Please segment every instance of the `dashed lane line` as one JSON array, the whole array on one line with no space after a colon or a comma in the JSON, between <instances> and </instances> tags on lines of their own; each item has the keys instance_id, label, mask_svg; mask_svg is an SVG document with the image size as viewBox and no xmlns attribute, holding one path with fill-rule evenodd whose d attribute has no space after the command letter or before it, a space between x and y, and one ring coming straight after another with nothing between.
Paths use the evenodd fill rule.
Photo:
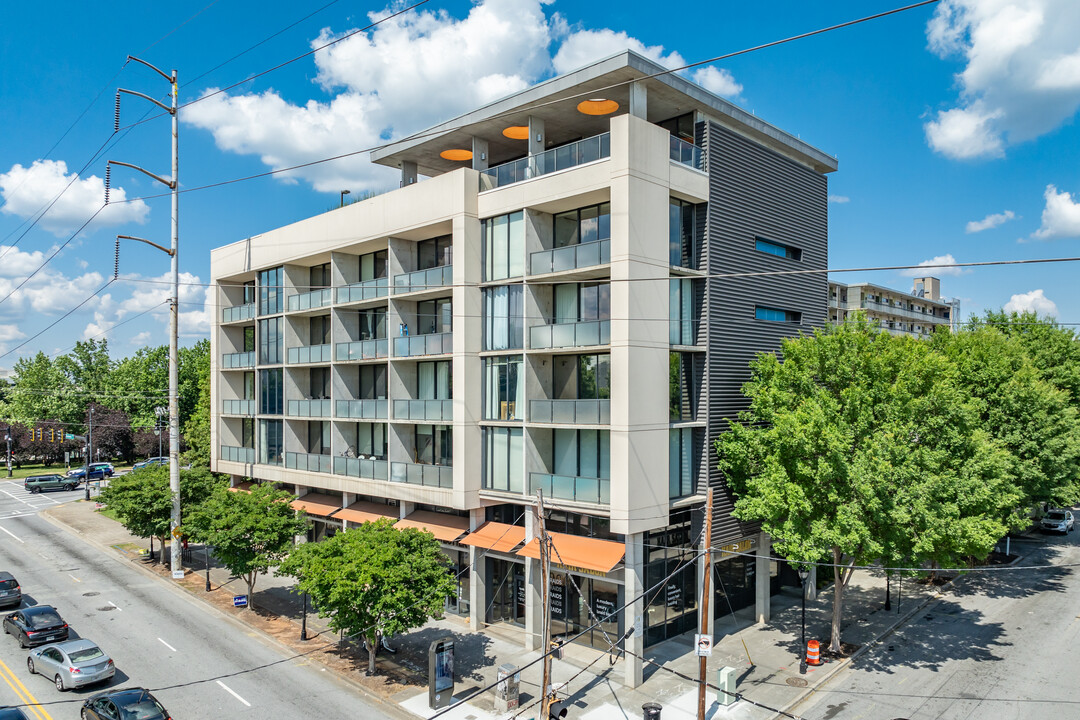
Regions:
<instances>
[{"instance_id":1,"label":"dashed lane line","mask_svg":"<svg viewBox=\"0 0 1080 720\"><path fill-rule=\"evenodd\" d=\"M251 704L225 684L218 679L217 684L238 700L248 707L251 707Z\"/></svg>"},{"instance_id":2,"label":"dashed lane line","mask_svg":"<svg viewBox=\"0 0 1080 720\"><path fill-rule=\"evenodd\" d=\"M25 544L23 540L5 528L0 525L0 530L7 534L19 542Z\"/></svg>"},{"instance_id":3,"label":"dashed lane line","mask_svg":"<svg viewBox=\"0 0 1080 720\"><path fill-rule=\"evenodd\" d=\"M174 652L178 652L177 650L168 643L162 639L161 638L157 638L161 643L171 651Z\"/></svg>"}]
</instances>

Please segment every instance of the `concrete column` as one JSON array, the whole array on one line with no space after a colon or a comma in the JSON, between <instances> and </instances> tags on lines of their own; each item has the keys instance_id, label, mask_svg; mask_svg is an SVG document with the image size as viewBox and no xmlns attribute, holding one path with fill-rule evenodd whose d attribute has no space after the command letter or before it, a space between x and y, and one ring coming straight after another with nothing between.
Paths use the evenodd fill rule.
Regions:
<instances>
[{"instance_id":1,"label":"concrete column","mask_svg":"<svg viewBox=\"0 0 1080 720\"><path fill-rule=\"evenodd\" d=\"M399 519L404 519L415 510L416 503L412 502L404 501L399 501L399 511L400 509Z\"/></svg>"},{"instance_id":2,"label":"concrete column","mask_svg":"<svg viewBox=\"0 0 1080 720\"><path fill-rule=\"evenodd\" d=\"M529 128L528 149L529 156L533 156L543 152L546 146L546 142L544 120L534 116L530 116L528 124Z\"/></svg>"},{"instance_id":3,"label":"concrete column","mask_svg":"<svg viewBox=\"0 0 1080 720\"><path fill-rule=\"evenodd\" d=\"M401 168L402 172L401 179L401 184L403 187L418 182L418 170L416 162L407 161L403 161Z\"/></svg>"},{"instance_id":4,"label":"concrete column","mask_svg":"<svg viewBox=\"0 0 1080 720\"><path fill-rule=\"evenodd\" d=\"M525 581L526 587L525 610L525 625L524 646L526 650L535 650L540 647L542 628L542 610L541 581L540 561L535 559L525 558ZM526 544L537 536L537 531L534 513L530 507L525 514Z\"/></svg>"},{"instance_id":5,"label":"concrete column","mask_svg":"<svg viewBox=\"0 0 1080 720\"><path fill-rule=\"evenodd\" d=\"M472 161L472 168L476 170L485 170L489 167L488 146L488 141L474 136L472 139L472 150L473 154Z\"/></svg>"},{"instance_id":6,"label":"concrete column","mask_svg":"<svg viewBox=\"0 0 1080 720\"><path fill-rule=\"evenodd\" d=\"M757 546L756 573L756 592L755 613L756 623L767 623L771 615L771 585L770 581L771 561L771 537L762 531L759 536Z\"/></svg>"},{"instance_id":7,"label":"concrete column","mask_svg":"<svg viewBox=\"0 0 1080 720\"><path fill-rule=\"evenodd\" d=\"M635 533L626 536L624 567L624 626L628 631L641 619L641 627L644 628L643 616L645 608L644 598L638 598L644 591L644 571L645 567L643 542L645 533ZM625 669L624 685L633 689L643 683L643 676L644 632L640 635L633 633L625 640L625 647L628 652L624 655Z\"/></svg>"},{"instance_id":8,"label":"concrete column","mask_svg":"<svg viewBox=\"0 0 1080 720\"><path fill-rule=\"evenodd\" d=\"M629 113L634 116L642 119L647 120L647 90L643 82L638 81L631 84L629 90Z\"/></svg>"},{"instance_id":9,"label":"concrete column","mask_svg":"<svg viewBox=\"0 0 1080 720\"><path fill-rule=\"evenodd\" d=\"M483 550L471 545L469 549L469 561L471 566L470 577L470 601L469 620L473 630L480 630L485 624L487 573L486 556ZM485 512L483 508L470 509L470 531L476 531L485 522Z\"/></svg>"}]
</instances>

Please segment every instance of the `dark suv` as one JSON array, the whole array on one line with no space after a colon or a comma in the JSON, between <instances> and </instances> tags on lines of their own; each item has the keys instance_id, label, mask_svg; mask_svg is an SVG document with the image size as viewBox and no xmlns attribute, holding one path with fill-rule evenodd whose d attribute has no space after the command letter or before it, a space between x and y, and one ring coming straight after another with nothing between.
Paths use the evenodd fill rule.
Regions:
<instances>
[{"instance_id":1,"label":"dark suv","mask_svg":"<svg viewBox=\"0 0 1080 720\"><path fill-rule=\"evenodd\" d=\"M22 601L21 587L18 582L11 573L4 571L0 571L0 605L7 607L16 607L20 605Z\"/></svg>"},{"instance_id":2,"label":"dark suv","mask_svg":"<svg viewBox=\"0 0 1080 720\"><path fill-rule=\"evenodd\" d=\"M57 474L45 475L31 476L24 479L24 489L31 493L36 493L46 490L73 490L77 488L81 482L80 478L68 476L67 477Z\"/></svg>"}]
</instances>

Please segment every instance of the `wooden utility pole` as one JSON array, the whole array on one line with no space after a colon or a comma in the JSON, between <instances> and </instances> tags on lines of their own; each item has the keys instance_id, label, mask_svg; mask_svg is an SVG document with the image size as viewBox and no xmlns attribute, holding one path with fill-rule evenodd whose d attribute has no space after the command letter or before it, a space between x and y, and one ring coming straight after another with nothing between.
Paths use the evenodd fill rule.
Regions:
<instances>
[{"instance_id":1,"label":"wooden utility pole","mask_svg":"<svg viewBox=\"0 0 1080 720\"><path fill-rule=\"evenodd\" d=\"M704 534L705 570L703 574L702 593L700 621L700 634L704 635L708 634L710 583L712 570L711 553L713 506L713 490L708 488L705 510ZM702 655L699 660L698 720L706 720L707 658Z\"/></svg>"},{"instance_id":2,"label":"wooden utility pole","mask_svg":"<svg viewBox=\"0 0 1080 720\"><path fill-rule=\"evenodd\" d=\"M541 650L543 654L541 692L542 692L540 717L546 719L550 717L551 695L549 691L551 683L551 664L550 581L550 542L546 530L542 490L538 490L537 517L539 532L540 557L541 567L542 623L542 643Z\"/></svg>"}]
</instances>

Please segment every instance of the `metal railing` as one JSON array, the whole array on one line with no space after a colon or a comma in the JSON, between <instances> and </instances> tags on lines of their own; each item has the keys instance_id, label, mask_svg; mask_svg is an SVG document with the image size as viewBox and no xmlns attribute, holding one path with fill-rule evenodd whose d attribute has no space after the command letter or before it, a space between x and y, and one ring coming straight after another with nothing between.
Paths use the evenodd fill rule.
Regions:
<instances>
[{"instance_id":1,"label":"metal railing","mask_svg":"<svg viewBox=\"0 0 1080 720\"><path fill-rule=\"evenodd\" d=\"M255 460L255 452L254 448L239 447L222 445L220 448L220 460L224 461L250 464L254 464Z\"/></svg>"},{"instance_id":2,"label":"metal railing","mask_svg":"<svg viewBox=\"0 0 1080 720\"><path fill-rule=\"evenodd\" d=\"M329 306L332 302L332 298L333 294L331 288L325 288L303 293L291 295L287 298L287 307L288 311L300 311L314 309Z\"/></svg>"},{"instance_id":3,"label":"metal railing","mask_svg":"<svg viewBox=\"0 0 1080 720\"><path fill-rule=\"evenodd\" d=\"M388 464L386 460L381 460L335 456L333 460L333 474L359 478L382 480L388 480Z\"/></svg>"},{"instance_id":4,"label":"metal railing","mask_svg":"<svg viewBox=\"0 0 1080 720\"><path fill-rule=\"evenodd\" d=\"M336 288L336 302L340 304L354 302L370 300L389 296L389 279L385 277L348 285L348 286Z\"/></svg>"},{"instance_id":5,"label":"metal railing","mask_svg":"<svg viewBox=\"0 0 1080 720\"><path fill-rule=\"evenodd\" d=\"M530 261L529 270L532 275L563 271L610 263L610 239L595 241L535 252L530 255Z\"/></svg>"},{"instance_id":6,"label":"metal railing","mask_svg":"<svg viewBox=\"0 0 1080 720\"><path fill-rule=\"evenodd\" d=\"M437 333L395 337L393 345L393 353L395 357L412 357L430 355L448 354L452 352L453 346L453 333Z\"/></svg>"},{"instance_id":7,"label":"metal railing","mask_svg":"<svg viewBox=\"0 0 1080 720\"><path fill-rule=\"evenodd\" d=\"M318 363L329 363L331 360L331 346L328 344L305 346L288 348L287 355L287 364L293 364Z\"/></svg>"},{"instance_id":8,"label":"metal railing","mask_svg":"<svg viewBox=\"0 0 1080 720\"><path fill-rule=\"evenodd\" d=\"M337 400L335 404L335 417L339 418L365 420L387 419L388 415L387 411L388 403L387 399L361 399L359 400Z\"/></svg>"},{"instance_id":9,"label":"metal railing","mask_svg":"<svg viewBox=\"0 0 1080 720\"><path fill-rule=\"evenodd\" d=\"M228 353L222 355L222 369L251 368L255 366L255 351L248 352Z\"/></svg>"},{"instance_id":10,"label":"metal railing","mask_svg":"<svg viewBox=\"0 0 1080 720\"><path fill-rule=\"evenodd\" d=\"M399 294L440 288L452 285L452 265L446 265L428 269L396 275L394 279L394 293Z\"/></svg>"},{"instance_id":11,"label":"metal railing","mask_svg":"<svg viewBox=\"0 0 1080 720\"><path fill-rule=\"evenodd\" d=\"M297 417L315 417L326 418L331 417L331 399L306 399L302 400L287 400L287 415Z\"/></svg>"},{"instance_id":12,"label":"metal railing","mask_svg":"<svg viewBox=\"0 0 1080 720\"><path fill-rule=\"evenodd\" d=\"M222 401L222 411L224 414L245 415L255 415L255 400L251 399L227 399Z\"/></svg>"},{"instance_id":13,"label":"metal railing","mask_svg":"<svg viewBox=\"0 0 1080 720\"><path fill-rule=\"evenodd\" d=\"M534 494L539 490L543 490L545 497L567 500L577 502L597 504L610 504L610 478L591 478L540 473L530 473L529 493Z\"/></svg>"},{"instance_id":14,"label":"metal railing","mask_svg":"<svg viewBox=\"0 0 1080 720\"><path fill-rule=\"evenodd\" d=\"M453 401L448 399L413 400L408 399L394 399L393 404L394 420L411 420L437 422L453 420Z\"/></svg>"},{"instance_id":15,"label":"metal railing","mask_svg":"<svg viewBox=\"0 0 1080 720\"><path fill-rule=\"evenodd\" d=\"M285 467L289 469L312 472L327 473L331 472L332 457L328 455L285 452Z\"/></svg>"},{"instance_id":16,"label":"metal railing","mask_svg":"<svg viewBox=\"0 0 1080 720\"><path fill-rule=\"evenodd\" d=\"M530 349L538 349L572 347L585 347L599 345L606 345L610 343L610 321L606 320L556 323L534 326L530 329Z\"/></svg>"},{"instance_id":17,"label":"metal railing","mask_svg":"<svg viewBox=\"0 0 1080 720\"><path fill-rule=\"evenodd\" d=\"M223 308L222 313L222 322L227 323L248 320L253 320L255 315L255 306L254 302L236 306Z\"/></svg>"},{"instance_id":18,"label":"metal railing","mask_svg":"<svg viewBox=\"0 0 1080 720\"><path fill-rule=\"evenodd\" d=\"M948 323L950 319L934 315L930 312L921 312L902 307L897 305L863 299L861 302L861 307L868 310L899 316L918 321L929 323Z\"/></svg>"},{"instance_id":19,"label":"metal railing","mask_svg":"<svg viewBox=\"0 0 1080 720\"><path fill-rule=\"evenodd\" d=\"M391 462L390 467L390 482L395 482L442 488L453 488L453 468L449 466L399 462Z\"/></svg>"},{"instance_id":20,"label":"metal railing","mask_svg":"<svg viewBox=\"0 0 1080 720\"><path fill-rule=\"evenodd\" d=\"M610 133L604 133L599 135L563 145L538 154L492 167L480 172L480 191L489 190L602 159L610 156Z\"/></svg>"},{"instance_id":21,"label":"metal railing","mask_svg":"<svg viewBox=\"0 0 1080 720\"><path fill-rule=\"evenodd\" d=\"M530 422L547 423L586 424L610 424L610 399L556 399L552 400L538 399L530 401Z\"/></svg>"},{"instance_id":22,"label":"metal railing","mask_svg":"<svg viewBox=\"0 0 1080 720\"><path fill-rule=\"evenodd\" d=\"M376 339L339 343L335 345L335 357L338 362L356 360L386 358L388 354L388 342L386 338L376 338Z\"/></svg>"},{"instance_id":23,"label":"metal railing","mask_svg":"<svg viewBox=\"0 0 1080 720\"><path fill-rule=\"evenodd\" d=\"M671 135L670 139L669 156L672 161L700 170L703 170L703 155L702 148L694 144Z\"/></svg>"}]
</instances>

